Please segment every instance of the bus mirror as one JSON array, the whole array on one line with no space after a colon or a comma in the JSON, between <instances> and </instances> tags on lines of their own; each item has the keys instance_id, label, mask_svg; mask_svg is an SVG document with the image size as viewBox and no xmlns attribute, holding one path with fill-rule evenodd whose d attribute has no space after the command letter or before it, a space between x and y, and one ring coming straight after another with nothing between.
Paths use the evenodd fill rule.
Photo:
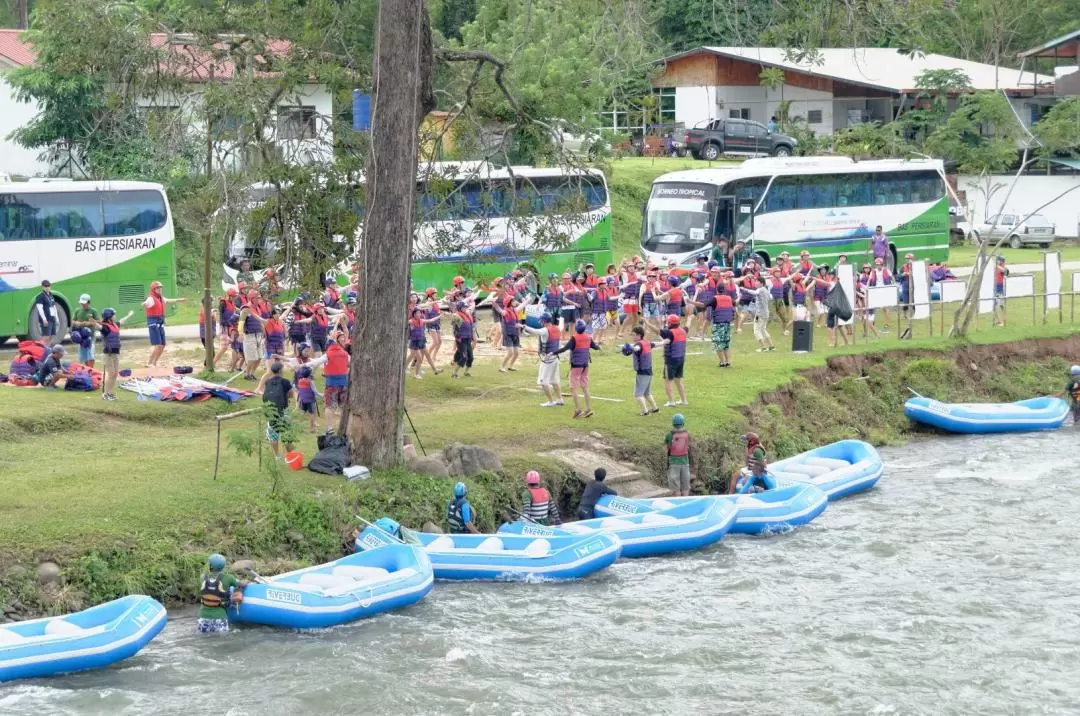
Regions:
<instances>
[{"instance_id":1,"label":"bus mirror","mask_svg":"<svg viewBox=\"0 0 1080 716\"><path fill-rule=\"evenodd\" d=\"M647 209L647 202L644 202L641 207L641 213L643 217L645 216Z\"/></svg>"}]
</instances>

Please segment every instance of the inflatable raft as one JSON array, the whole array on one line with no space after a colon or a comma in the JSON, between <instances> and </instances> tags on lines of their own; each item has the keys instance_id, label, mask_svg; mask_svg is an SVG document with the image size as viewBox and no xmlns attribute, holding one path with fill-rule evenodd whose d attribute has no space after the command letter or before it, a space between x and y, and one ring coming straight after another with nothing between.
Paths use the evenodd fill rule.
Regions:
<instances>
[{"instance_id":1,"label":"inflatable raft","mask_svg":"<svg viewBox=\"0 0 1080 716\"><path fill-rule=\"evenodd\" d=\"M44 677L78 671L103 668L135 655L151 641L164 627L167 619L165 608L150 596L132 595L68 615L0 625L0 682L16 679Z\"/></svg>"},{"instance_id":2,"label":"inflatable raft","mask_svg":"<svg viewBox=\"0 0 1080 716\"><path fill-rule=\"evenodd\" d=\"M1065 401L1055 397L1041 397L1012 403L960 404L943 403L924 397L913 397L904 404L904 413L912 421L928 425L948 432L970 434L1032 431L1057 429L1062 426L1069 413L1069 408Z\"/></svg>"},{"instance_id":3,"label":"inflatable raft","mask_svg":"<svg viewBox=\"0 0 1080 716\"><path fill-rule=\"evenodd\" d=\"M598 515L611 516L633 514L670 509L675 506L696 500L716 500L733 503L738 512L730 533L757 534L785 531L808 523L824 511L830 499L823 490L811 484L794 484L759 493L736 495L673 497L638 500L609 496L602 496L594 509Z\"/></svg>"},{"instance_id":4,"label":"inflatable raft","mask_svg":"<svg viewBox=\"0 0 1080 716\"><path fill-rule=\"evenodd\" d=\"M431 562L436 580L567 580L585 577L612 565L620 555L621 541L610 533L596 533L584 535L539 537L519 535L438 534L408 531L407 535L419 541ZM374 537L388 544L395 540L377 527L368 527L357 539L357 549L365 549Z\"/></svg>"},{"instance_id":5,"label":"inflatable raft","mask_svg":"<svg viewBox=\"0 0 1080 716\"><path fill-rule=\"evenodd\" d=\"M830 500L841 498L873 487L883 474L883 463L879 454L870 444L856 440L845 440L823 446L768 465L769 474L776 478L779 486L810 483L816 486L826 493Z\"/></svg>"},{"instance_id":6,"label":"inflatable raft","mask_svg":"<svg viewBox=\"0 0 1080 716\"><path fill-rule=\"evenodd\" d=\"M229 608L230 621L288 628L305 629L331 627L411 605L422 599L432 589L434 577L430 562L422 550L410 545L394 544L350 555L328 563L282 574L251 584L244 589L242 602Z\"/></svg>"},{"instance_id":7,"label":"inflatable raft","mask_svg":"<svg viewBox=\"0 0 1080 716\"><path fill-rule=\"evenodd\" d=\"M702 548L716 543L730 530L736 519L737 510L734 504L728 501L700 500L677 505L669 509L615 517L607 517L568 523L558 527L548 527L521 521L505 524L500 527L499 534L516 534L548 538L561 535L592 535L606 532L614 534L622 543L621 556L629 558L647 557Z\"/></svg>"}]
</instances>

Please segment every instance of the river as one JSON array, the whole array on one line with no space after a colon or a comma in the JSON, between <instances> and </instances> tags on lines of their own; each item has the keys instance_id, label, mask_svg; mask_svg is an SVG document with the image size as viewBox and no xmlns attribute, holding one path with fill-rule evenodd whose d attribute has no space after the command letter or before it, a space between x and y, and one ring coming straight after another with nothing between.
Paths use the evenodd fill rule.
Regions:
<instances>
[{"instance_id":1,"label":"river","mask_svg":"<svg viewBox=\"0 0 1080 716\"><path fill-rule=\"evenodd\" d=\"M597 577L569 584L437 584L430 597L413 609L326 632L303 634L259 628L238 629L226 638L196 637L193 610L174 613L164 633L142 653L115 669L0 687L0 712L6 716L53 714L478 714L1076 714L1080 709L1080 553L1076 548L1080 479L1074 456L1080 429L1068 427L1059 432L996 438L935 439L883 450L887 471L874 491L833 503L813 524L788 534L764 538L730 537L711 550L674 558L621 562Z\"/></svg>"}]
</instances>

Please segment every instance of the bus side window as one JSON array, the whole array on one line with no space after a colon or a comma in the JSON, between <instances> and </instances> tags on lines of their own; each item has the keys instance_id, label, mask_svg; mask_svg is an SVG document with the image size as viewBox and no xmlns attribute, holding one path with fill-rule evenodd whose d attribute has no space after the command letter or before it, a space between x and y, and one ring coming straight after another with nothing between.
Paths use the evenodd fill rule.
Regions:
<instances>
[{"instance_id":1,"label":"bus side window","mask_svg":"<svg viewBox=\"0 0 1080 716\"><path fill-rule=\"evenodd\" d=\"M796 177L786 176L780 176L775 179L766 196L764 204L764 212L784 211L794 209L796 205L796 193L794 181Z\"/></svg>"}]
</instances>

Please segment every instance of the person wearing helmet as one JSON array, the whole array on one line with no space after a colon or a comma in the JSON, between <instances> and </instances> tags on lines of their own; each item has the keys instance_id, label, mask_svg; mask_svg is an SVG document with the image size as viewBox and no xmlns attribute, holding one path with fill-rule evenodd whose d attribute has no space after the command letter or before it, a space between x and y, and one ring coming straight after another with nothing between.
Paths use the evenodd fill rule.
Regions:
<instances>
[{"instance_id":1,"label":"person wearing helmet","mask_svg":"<svg viewBox=\"0 0 1080 716\"><path fill-rule=\"evenodd\" d=\"M142 304L145 310L149 339L152 346L146 366L151 367L156 367L166 347L165 322L165 314L167 305L171 303L186 302L186 297L172 298L167 298L162 295L162 284L158 281L153 281L150 285L148 296Z\"/></svg>"},{"instance_id":2,"label":"person wearing helmet","mask_svg":"<svg viewBox=\"0 0 1080 716\"><path fill-rule=\"evenodd\" d=\"M441 320L441 315L433 318L426 318L426 310L419 306L413 308L407 324L408 338L408 352L407 371L411 368L415 379L421 379L421 370L424 360L427 360L436 376L440 373L426 349L426 333L428 326Z\"/></svg>"},{"instance_id":3,"label":"person wearing helmet","mask_svg":"<svg viewBox=\"0 0 1080 716\"><path fill-rule=\"evenodd\" d=\"M453 498L448 504L446 510L446 520L450 534L480 534L474 523L475 516L473 508L467 499L467 486L462 482L457 482L453 489Z\"/></svg>"},{"instance_id":4,"label":"person wearing helmet","mask_svg":"<svg viewBox=\"0 0 1080 716\"><path fill-rule=\"evenodd\" d=\"M674 496L688 496L690 492L692 451L690 435L686 429L684 416L680 413L673 416L672 421L672 430L665 436L669 486Z\"/></svg>"},{"instance_id":5,"label":"person wearing helmet","mask_svg":"<svg viewBox=\"0 0 1080 716\"><path fill-rule=\"evenodd\" d=\"M102 399L108 401L115 401L117 398L115 394L115 387L119 374L119 356L121 348L120 326L133 316L134 311L129 311L125 317L117 320L115 309L106 307L102 312L98 327L102 338L104 359L102 387Z\"/></svg>"},{"instance_id":6,"label":"person wearing helmet","mask_svg":"<svg viewBox=\"0 0 1080 716\"><path fill-rule=\"evenodd\" d=\"M197 622L197 631L204 634L211 633L226 633L230 630L227 610L230 605L239 605L242 601L242 591L250 582L237 578L226 569L227 565L225 557L220 554L214 554L209 557L207 571L201 576L199 593L200 607Z\"/></svg>"},{"instance_id":7,"label":"person wearing helmet","mask_svg":"<svg viewBox=\"0 0 1080 716\"><path fill-rule=\"evenodd\" d=\"M316 421L317 398L320 394L316 389L311 366L305 365L298 365L294 371L294 384L296 391L296 405L299 412L308 415L310 432L315 433L317 428Z\"/></svg>"},{"instance_id":8,"label":"person wearing helmet","mask_svg":"<svg viewBox=\"0 0 1080 716\"><path fill-rule=\"evenodd\" d=\"M776 481L768 472L765 449L756 433L748 432L739 438L746 444L746 467L735 474L730 483L730 492L737 493L758 492L776 488Z\"/></svg>"},{"instance_id":9,"label":"person wearing helmet","mask_svg":"<svg viewBox=\"0 0 1080 716\"><path fill-rule=\"evenodd\" d=\"M65 352L63 346L58 343L53 345L48 356L40 363L35 377L38 385L51 390L56 390L58 381L69 376L69 372L63 367L63 359Z\"/></svg>"},{"instance_id":10,"label":"person wearing helmet","mask_svg":"<svg viewBox=\"0 0 1080 716\"><path fill-rule=\"evenodd\" d=\"M326 276L323 281L324 291L322 295L322 302L327 308L336 309L341 308L341 302L340 293L337 282L333 278Z\"/></svg>"},{"instance_id":11,"label":"person wearing helmet","mask_svg":"<svg viewBox=\"0 0 1080 716\"><path fill-rule=\"evenodd\" d=\"M650 267L647 272L645 282L641 285L637 299L641 314L646 330L658 333L662 326L661 321L662 310L658 298L664 291L659 279L658 272L655 267Z\"/></svg>"},{"instance_id":12,"label":"person wearing helmet","mask_svg":"<svg viewBox=\"0 0 1080 716\"><path fill-rule=\"evenodd\" d=\"M335 429L339 422L339 412L346 407L348 400L349 379L351 356L345 345L349 337L344 332L338 331L332 335L325 352L325 363L323 370L325 385L324 393L325 397L326 430Z\"/></svg>"},{"instance_id":13,"label":"person wearing helmet","mask_svg":"<svg viewBox=\"0 0 1080 716\"><path fill-rule=\"evenodd\" d=\"M860 317L863 324L864 338L868 338L868 333L872 332L875 337L879 337L875 324L875 310L868 308L868 292L872 279L872 269L870 263L863 263L862 272L858 277L855 283L855 315Z\"/></svg>"},{"instance_id":14,"label":"person wearing helmet","mask_svg":"<svg viewBox=\"0 0 1080 716\"><path fill-rule=\"evenodd\" d=\"M889 237L883 230L882 225L877 225L869 241L870 245L870 251L875 259L880 258L891 269L893 268L891 252L889 250Z\"/></svg>"},{"instance_id":15,"label":"person wearing helmet","mask_svg":"<svg viewBox=\"0 0 1080 716\"><path fill-rule=\"evenodd\" d=\"M281 288L275 272L271 267L264 271L259 284L259 289L261 294L271 301L279 297L281 292Z\"/></svg>"},{"instance_id":16,"label":"person wearing helmet","mask_svg":"<svg viewBox=\"0 0 1080 716\"><path fill-rule=\"evenodd\" d=\"M90 368L94 368L95 362L94 330L100 326L100 316L96 310L90 306L91 300L90 295L84 293L79 298L79 307L73 312L71 325L73 329L78 329L83 333L89 333L89 341L79 342L79 362Z\"/></svg>"},{"instance_id":17,"label":"person wearing helmet","mask_svg":"<svg viewBox=\"0 0 1080 716\"><path fill-rule=\"evenodd\" d=\"M587 326L584 321L578 320L574 327L575 333L565 344L553 353L557 356L563 352L570 351L570 379L571 391L575 407L574 418L587 418L593 415L591 408L591 399L589 390L588 371L591 350L600 350L600 347L587 332ZM584 402L584 410L579 400L579 390L583 396Z\"/></svg>"},{"instance_id":18,"label":"person wearing helmet","mask_svg":"<svg viewBox=\"0 0 1080 716\"><path fill-rule=\"evenodd\" d=\"M659 335L664 347L664 379L665 391L668 399L664 407L671 407L688 404L683 382L687 340L687 332L681 325L680 317L676 315L669 315L666 319L664 328L660 330ZM677 390L679 399L675 400L672 389L673 384Z\"/></svg>"},{"instance_id":19,"label":"person wearing helmet","mask_svg":"<svg viewBox=\"0 0 1080 716\"><path fill-rule=\"evenodd\" d=\"M430 339L428 350L428 358L434 369L434 362L437 358L442 345L441 324L443 305L439 299L435 288L430 287L425 291L426 309L425 318L429 319L426 330L428 331Z\"/></svg>"},{"instance_id":20,"label":"person wearing helmet","mask_svg":"<svg viewBox=\"0 0 1080 716\"><path fill-rule=\"evenodd\" d=\"M1070 380L1065 389L1066 396L1071 408L1074 424L1080 425L1080 365L1073 365L1070 370Z\"/></svg>"},{"instance_id":21,"label":"person wearing helmet","mask_svg":"<svg viewBox=\"0 0 1080 716\"><path fill-rule=\"evenodd\" d=\"M542 484L540 473L531 469L525 476L525 482L526 488L523 493L521 514L530 521L542 525L561 525L561 519L557 506L550 493Z\"/></svg>"},{"instance_id":22,"label":"person wearing helmet","mask_svg":"<svg viewBox=\"0 0 1080 716\"><path fill-rule=\"evenodd\" d=\"M529 335L539 337L539 369L538 382L547 399L540 407L552 407L561 406L565 404L562 398L559 357L556 353L560 344L560 330L554 323L552 315L545 312L540 317L541 328L534 328L526 324L522 326L522 330Z\"/></svg>"}]
</instances>

